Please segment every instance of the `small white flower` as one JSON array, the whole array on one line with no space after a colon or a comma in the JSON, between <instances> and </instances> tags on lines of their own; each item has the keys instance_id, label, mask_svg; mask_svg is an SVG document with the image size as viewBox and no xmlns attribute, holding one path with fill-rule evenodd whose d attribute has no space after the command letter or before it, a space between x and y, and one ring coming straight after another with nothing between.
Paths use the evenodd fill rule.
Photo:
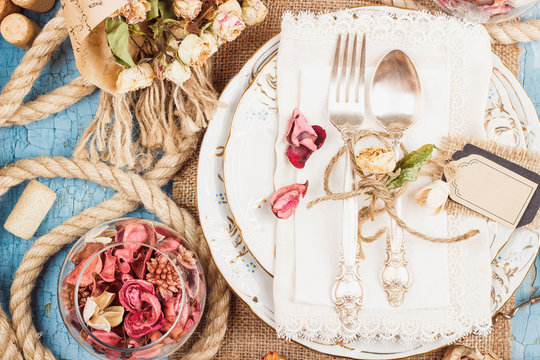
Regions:
<instances>
[{"instance_id":1,"label":"small white flower","mask_svg":"<svg viewBox=\"0 0 540 360\"><path fill-rule=\"evenodd\" d=\"M180 62L175 60L171 63L165 67L163 75L166 79L178 85L181 85L190 78L191 74L190 67Z\"/></svg>"},{"instance_id":2,"label":"small white flower","mask_svg":"<svg viewBox=\"0 0 540 360\"><path fill-rule=\"evenodd\" d=\"M213 22L212 27L213 32L220 38L226 41L232 41L237 38L245 27L243 20L238 16L230 13L222 12L217 15Z\"/></svg>"},{"instance_id":3,"label":"small white flower","mask_svg":"<svg viewBox=\"0 0 540 360\"><path fill-rule=\"evenodd\" d=\"M117 91L120 93L125 93L147 87L151 85L155 77L154 71L151 65L147 63L142 63L137 66L123 69L119 74L116 83Z\"/></svg>"},{"instance_id":4,"label":"small white flower","mask_svg":"<svg viewBox=\"0 0 540 360\"><path fill-rule=\"evenodd\" d=\"M242 4L242 18L247 26L254 26L260 24L264 20L266 16L268 11L264 3L260 0L244 0Z\"/></svg>"},{"instance_id":5,"label":"small white flower","mask_svg":"<svg viewBox=\"0 0 540 360\"><path fill-rule=\"evenodd\" d=\"M193 20L200 14L203 3L201 0L175 0L173 3L173 11L178 17L183 18L189 20Z\"/></svg>"},{"instance_id":6,"label":"small white flower","mask_svg":"<svg viewBox=\"0 0 540 360\"><path fill-rule=\"evenodd\" d=\"M438 214L444 207L448 198L450 191L449 184L441 180L437 180L417 190L416 195L416 201L418 205L425 206L435 209L434 214Z\"/></svg>"},{"instance_id":7,"label":"small white flower","mask_svg":"<svg viewBox=\"0 0 540 360\"><path fill-rule=\"evenodd\" d=\"M393 171L396 165L395 155L393 151L394 150L371 146L367 148L361 149L358 153L355 159L357 165L365 174L385 174Z\"/></svg>"},{"instance_id":8,"label":"small white flower","mask_svg":"<svg viewBox=\"0 0 540 360\"><path fill-rule=\"evenodd\" d=\"M180 44L178 51L178 56L182 62L188 65L197 66L201 66L204 62L210 55L210 48L208 43L204 41L201 37L193 34L189 34L184 38Z\"/></svg>"},{"instance_id":9,"label":"small white flower","mask_svg":"<svg viewBox=\"0 0 540 360\"><path fill-rule=\"evenodd\" d=\"M218 6L218 10L217 8L218 13L227 13L232 14L238 16L242 16L242 10L240 5L238 1L236 0L229 0Z\"/></svg>"}]
</instances>

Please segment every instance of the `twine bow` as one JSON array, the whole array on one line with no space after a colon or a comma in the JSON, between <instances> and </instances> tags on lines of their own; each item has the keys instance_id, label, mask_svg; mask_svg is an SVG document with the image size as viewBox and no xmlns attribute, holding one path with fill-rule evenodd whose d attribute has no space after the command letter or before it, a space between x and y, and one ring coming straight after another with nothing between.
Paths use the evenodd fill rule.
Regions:
<instances>
[{"instance_id":1,"label":"twine bow","mask_svg":"<svg viewBox=\"0 0 540 360\"><path fill-rule=\"evenodd\" d=\"M428 235L414 229L409 226L397 215L396 208L396 201L405 191L407 184L400 188L395 190L388 190L385 184L389 176L397 175L397 173L391 173L380 176L369 176L363 173L354 160L354 150L357 144L360 140L372 137L383 143L386 147L390 147L389 137L388 133L369 130L361 130L354 135L331 159L325 170L324 177L324 190L326 195L311 201L307 206L308 209L322 202L330 200L344 200L353 197L365 195L367 199L371 198L371 203L361 208L358 212L358 229L357 238L359 246L360 257L364 258L361 242L372 242L387 232L387 227L380 229L372 236L365 236L362 231L362 227L366 222L371 221L378 215L385 212L393 219L400 228L410 234L425 240L436 243L452 243L468 239L478 234L479 230L471 230L463 234L452 237L437 237ZM345 192L337 193L333 192L329 186L329 179L339 159L344 155L347 150L350 154L354 173L361 178L354 190ZM382 206L377 207L377 202L383 202ZM407 153L403 145L401 146L405 154Z\"/></svg>"}]
</instances>

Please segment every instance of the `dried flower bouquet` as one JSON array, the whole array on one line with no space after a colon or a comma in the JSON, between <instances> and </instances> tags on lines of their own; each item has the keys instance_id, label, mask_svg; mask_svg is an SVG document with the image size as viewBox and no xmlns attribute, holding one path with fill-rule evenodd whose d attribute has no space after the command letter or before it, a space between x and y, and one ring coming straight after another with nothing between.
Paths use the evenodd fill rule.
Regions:
<instances>
[{"instance_id":1,"label":"dried flower bouquet","mask_svg":"<svg viewBox=\"0 0 540 360\"><path fill-rule=\"evenodd\" d=\"M124 68L119 74L116 85L119 93L132 91L150 86L155 79L166 79L178 85L182 84L191 77L191 66L201 66L209 56L215 53L221 44L234 40L248 26L254 26L263 21L267 13L265 5L259 0L245 0L241 3L236 0L130 0L124 6L113 13L106 21L105 30L109 46L117 63Z\"/></svg>"}]
</instances>

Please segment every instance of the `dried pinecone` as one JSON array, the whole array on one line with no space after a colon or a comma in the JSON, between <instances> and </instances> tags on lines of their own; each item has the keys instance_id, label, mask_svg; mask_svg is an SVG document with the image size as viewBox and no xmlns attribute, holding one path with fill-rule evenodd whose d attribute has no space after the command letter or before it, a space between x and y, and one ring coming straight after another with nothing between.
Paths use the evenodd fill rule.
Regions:
<instances>
[{"instance_id":1,"label":"dried pinecone","mask_svg":"<svg viewBox=\"0 0 540 360\"><path fill-rule=\"evenodd\" d=\"M64 283L63 287L62 296L64 303L67 305L68 309L72 309L75 305L73 300L74 298L75 286L67 283ZM91 294L91 290L87 287L79 287L78 300L79 306L86 304L86 300Z\"/></svg>"},{"instance_id":2,"label":"dried pinecone","mask_svg":"<svg viewBox=\"0 0 540 360\"><path fill-rule=\"evenodd\" d=\"M181 281L177 272L174 267L170 262L168 258L163 255L160 255L156 258L152 258L147 264L148 273L146 275L146 280L158 287L158 290L163 297L170 297L173 293L177 293L181 287Z\"/></svg>"}]
</instances>

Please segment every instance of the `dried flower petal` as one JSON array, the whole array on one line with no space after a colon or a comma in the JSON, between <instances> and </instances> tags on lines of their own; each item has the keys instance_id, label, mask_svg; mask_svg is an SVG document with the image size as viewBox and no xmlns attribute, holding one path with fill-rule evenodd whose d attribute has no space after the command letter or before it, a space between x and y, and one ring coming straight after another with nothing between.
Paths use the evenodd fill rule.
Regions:
<instances>
[{"instance_id":1,"label":"dried flower petal","mask_svg":"<svg viewBox=\"0 0 540 360\"><path fill-rule=\"evenodd\" d=\"M371 146L360 150L355 159L357 165L365 174L385 174L393 171L396 165L395 155L393 150L384 148Z\"/></svg>"},{"instance_id":2,"label":"dried flower petal","mask_svg":"<svg viewBox=\"0 0 540 360\"><path fill-rule=\"evenodd\" d=\"M130 280L125 283L124 284L119 292L119 300L126 310L131 311L142 311L143 302L142 299L142 295L145 293L155 294L154 286L149 282L144 280L140 280L134 279L135 280Z\"/></svg>"},{"instance_id":3,"label":"dried flower petal","mask_svg":"<svg viewBox=\"0 0 540 360\"><path fill-rule=\"evenodd\" d=\"M227 0L227 1L219 5L217 11L221 13L226 13L233 14L237 16L241 16L242 14L242 10L240 5L237 0Z\"/></svg>"},{"instance_id":4,"label":"dried flower petal","mask_svg":"<svg viewBox=\"0 0 540 360\"><path fill-rule=\"evenodd\" d=\"M90 297L85 304L83 311L83 319L89 326L97 330L101 330L107 332L111 331L111 328L119 325L122 321L124 313L124 308L121 306L114 306L108 307L114 299L115 294L104 291L99 297Z\"/></svg>"},{"instance_id":5,"label":"dried flower petal","mask_svg":"<svg viewBox=\"0 0 540 360\"><path fill-rule=\"evenodd\" d=\"M111 254L111 250L109 250L105 252L105 259L104 263L103 268L100 274L103 279L108 282L111 282L115 280L116 261L116 257Z\"/></svg>"},{"instance_id":6,"label":"dried flower petal","mask_svg":"<svg viewBox=\"0 0 540 360\"><path fill-rule=\"evenodd\" d=\"M88 286L92 284L94 280L92 274L101 272L102 268L102 263L101 256L96 256L88 266L81 277L79 284L80 287L84 287ZM75 286L78 278L83 269L87 262L82 262L76 266L74 270L63 280L70 284Z\"/></svg>"},{"instance_id":7,"label":"dried flower petal","mask_svg":"<svg viewBox=\"0 0 540 360\"><path fill-rule=\"evenodd\" d=\"M243 21L240 17L242 15L237 15L232 13L220 12L213 21L212 26L213 33L214 33L221 39L225 41L232 41L237 38L240 34L245 28L245 25Z\"/></svg>"},{"instance_id":8,"label":"dried flower petal","mask_svg":"<svg viewBox=\"0 0 540 360\"><path fill-rule=\"evenodd\" d=\"M304 197L308 187L308 181L304 184L294 184L278 189L271 197L269 201L271 206L274 213L278 218L285 219L289 218L295 211L298 204L299 205L300 197Z\"/></svg>"},{"instance_id":9,"label":"dried flower petal","mask_svg":"<svg viewBox=\"0 0 540 360\"><path fill-rule=\"evenodd\" d=\"M132 251L136 251L140 248L140 243L146 243L148 238L148 234L146 228L143 224L131 223L126 226L124 230L123 241L125 243L124 248ZM127 244L129 243L139 243L139 244Z\"/></svg>"},{"instance_id":10,"label":"dried flower petal","mask_svg":"<svg viewBox=\"0 0 540 360\"><path fill-rule=\"evenodd\" d=\"M133 91L150 86L156 76L154 72L153 67L148 63L142 63L134 67L126 68L121 70L118 76L116 83L116 88L119 93L125 93Z\"/></svg>"},{"instance_id":11,"label":"dried flower petal","mask_svg":"<svg viewBox=\"0 0 540 360\"><path fill-rule=\"evenodd\" d=\"M426 206L434 209L434 214L440 213L444 207L448 198L450 191L449 184L441 180L437 180L417 190L416 195L416 201L418 205L422 206Z\"/></svg>"},{"instance_id":12,"label":"dried flower petal","mask_svg":"<svg viewBox=\"0 0 540 360\"><path fill-rule=\"evenodd\" d=\"M151 4L146 0L129 0L126 4L109 16L112 17L120 15L125 17L127 24L135 24L146 20L146 14L151 8Z\"/></svg>"},{"instance_id":13,"label":"dried flower petal","mask_svg":"<svg viewBox=\"0 0 540 360\"><path fill-rule=\"evenodd\" d=\"M289 144L286 155L294 166L297 168L303 168L306 162L313 152L322 147L326 138L326 131L319 126L311 126L305 116L297 109L295 109L289 123L287 132L286 139Z\"/></svg>"}]
</instances>

